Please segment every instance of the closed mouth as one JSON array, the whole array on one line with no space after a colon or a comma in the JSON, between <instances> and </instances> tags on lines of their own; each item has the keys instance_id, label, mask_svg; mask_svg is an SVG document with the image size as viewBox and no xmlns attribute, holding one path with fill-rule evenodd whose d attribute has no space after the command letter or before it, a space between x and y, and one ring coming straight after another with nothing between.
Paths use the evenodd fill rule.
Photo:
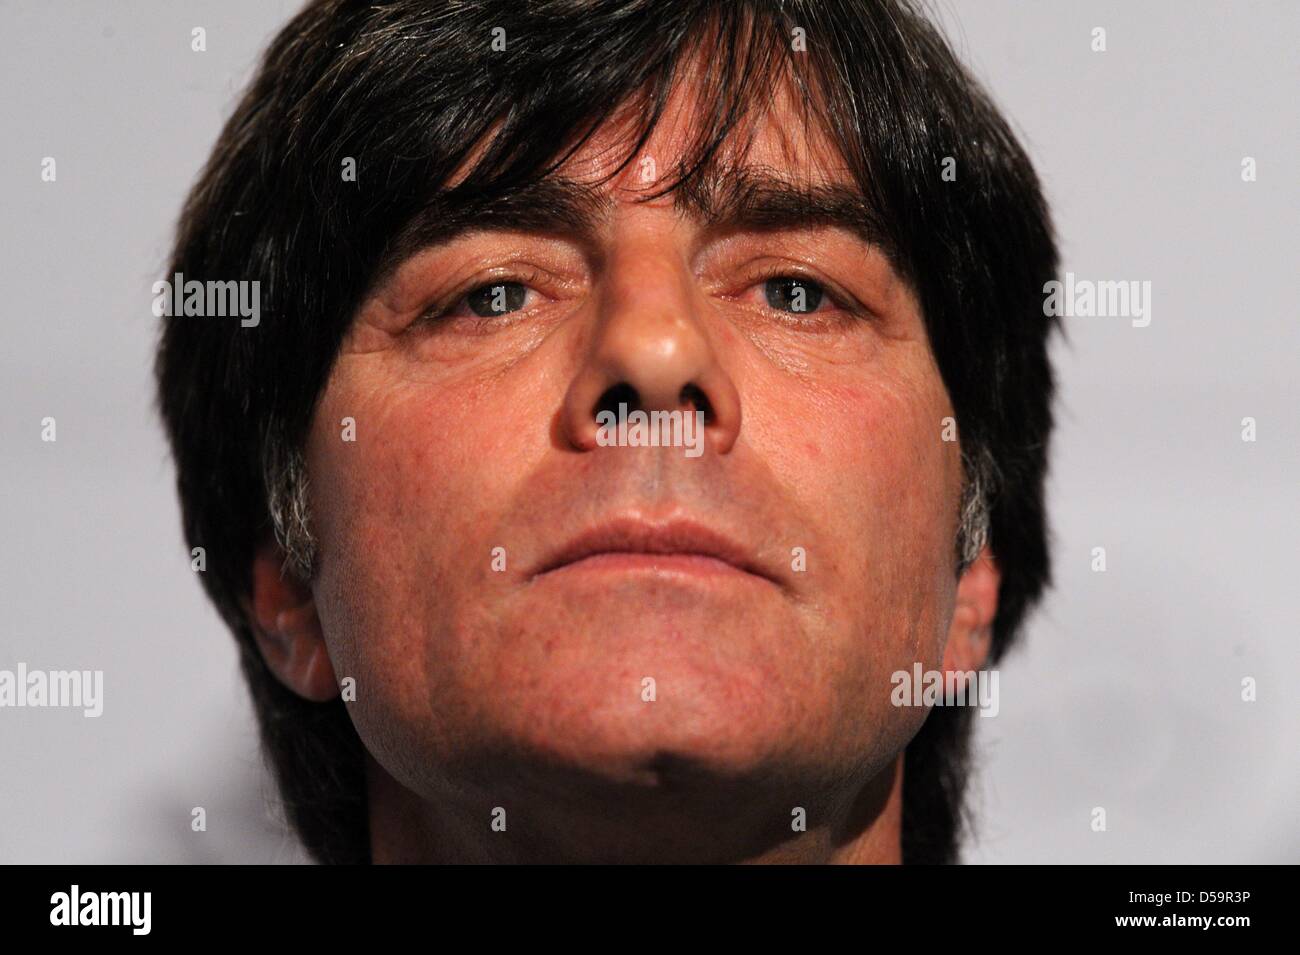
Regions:
<instances>
[{"instance_id":1,"label":"closed mouth","mask_svg":"<svg viewBox=\"0 0 1300 955\"><path fill-rule=\"evenodd\" d=\"M638 520L620 520L597 526L579 535L548 557L531 575L533 580L556 571L568 569L623 571L650 570L695 575L744 574L780 584L775 577L760 564L746 548L724 535L698 523L680 520L659 524Z\"/></svg>"}]
</instances>

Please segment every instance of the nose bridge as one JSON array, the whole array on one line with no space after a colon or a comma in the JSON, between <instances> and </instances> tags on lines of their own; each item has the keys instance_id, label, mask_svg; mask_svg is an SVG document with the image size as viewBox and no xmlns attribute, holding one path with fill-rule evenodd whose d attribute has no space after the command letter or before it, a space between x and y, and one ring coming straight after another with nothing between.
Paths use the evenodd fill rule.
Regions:
<instances>
[{"instance_id":1,"label":"nose bridge","mask_svg":"<svg viewBox=\"0 0 1300 955\"><path fill-rule=\"evenodd\" d=\"M706 437L719 454L729 451L738 433L740 416L739 395L718 359L706 327L703 302L696 290L689 262L670 232L646 230L613 243L603 260L588 346L566 395L562 417L571 443L581 451L596 447L596 417L602 406L624 401L644 411L703 411Z\"/></svg>"},{"instance_id":2,"label":"nose bridge","mask_svg":"<svg viewBox=\"0 0 1300 955\"><path fill-rule=\"evenodd\" d=\"M635 391L644 410L674 410L682 404L682 391L705 374L713 355L698 313L687 264L673 252L642 243L623 248L609 258L605 292L599 309L591 359L611 385L626 385Z\"/></svg>"}]
</instances>

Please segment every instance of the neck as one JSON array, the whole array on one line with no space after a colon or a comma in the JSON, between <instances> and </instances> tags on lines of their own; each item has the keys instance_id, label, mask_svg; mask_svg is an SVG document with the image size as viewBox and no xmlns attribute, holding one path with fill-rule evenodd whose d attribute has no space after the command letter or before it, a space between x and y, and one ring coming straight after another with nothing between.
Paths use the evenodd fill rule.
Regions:
<instances>
[{"instance_id":1,"label":"neck","mask_svg":"<svg viewBox=\"0 0 1300 955\"><path fill-rule=\"evenodd\" d=\"M366 754L372 859L376 863L597 863L900 864L903 755L871 779L805 799L814 786L784 786L775 791L758 791L752 780L743 783L680 781L653 788L592 784L587 780L532 780L446 788L433 799L423 798L397 781Z\"/></svg>"}]
</instances>

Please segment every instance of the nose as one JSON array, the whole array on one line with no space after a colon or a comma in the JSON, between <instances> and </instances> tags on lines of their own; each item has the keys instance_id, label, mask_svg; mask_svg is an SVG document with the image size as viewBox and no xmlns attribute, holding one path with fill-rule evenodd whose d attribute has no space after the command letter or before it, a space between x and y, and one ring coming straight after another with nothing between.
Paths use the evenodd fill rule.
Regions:
<instances>
[{"instance_id":1,"label":"nose","mask_svg":"<svg viewBox=\"0 0 1300 955\"><path fill-rule=\"evenodd\" d=\"M630 276L609 275L597 310L595 332L584 358L566 392L562 414L562 430L573 448L587 452L598 446L598 417L603 411L618 414L619 404L626 404L628 410L702 412L706 445L719 455L729 453L738 437L741 417L740 399L735 385L719 363L713 345L705 331L687 267L669 262L648 266L643 260Z\"/></svg>"}]
</instances>

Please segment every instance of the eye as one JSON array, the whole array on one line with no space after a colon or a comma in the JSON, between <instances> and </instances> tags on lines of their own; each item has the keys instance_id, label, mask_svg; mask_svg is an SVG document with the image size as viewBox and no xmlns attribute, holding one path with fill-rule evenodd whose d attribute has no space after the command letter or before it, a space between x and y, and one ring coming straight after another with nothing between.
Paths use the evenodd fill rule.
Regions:
<instances>
[{"instance_id":1,"label":"eye","mask_svg":"<svg viewBox=\"0 0 1300 955\"><path fill-rule=\"evenodd\" d=\"M425 306L414 320L414 327L470 334L488 333L525 321L554 314L552 306L573 300L585 289L585 282L570 269L546 269L524 262L505 261L453 284L449 282L447 291ZM437 273L431 269L431 283Z\"/></svg>"},{"instance_id":2,"label":"eye","mask_svg":"<svg viewBox=\"0 0 1300 955\"><path fill-rule=\"evenodd\" d=\"M482 318L492 318L522 309L526 305L530 289L522 283L511 281L498 281L477 287L469 292L452 311L458 311L462 306L475 316Z\"/></svg>"},{"instance_id":3,"label":"eye","mask_svg":"<svg viewBox=\"0 0 1300 955\"><path fill-rule=\"evenodd\" d=\"M776 310L800 314L817 311L826 296L824 288L816 282L797 276L773 276L763 281L763 292L767 305Z\"/></svg>"}]
</instances>

